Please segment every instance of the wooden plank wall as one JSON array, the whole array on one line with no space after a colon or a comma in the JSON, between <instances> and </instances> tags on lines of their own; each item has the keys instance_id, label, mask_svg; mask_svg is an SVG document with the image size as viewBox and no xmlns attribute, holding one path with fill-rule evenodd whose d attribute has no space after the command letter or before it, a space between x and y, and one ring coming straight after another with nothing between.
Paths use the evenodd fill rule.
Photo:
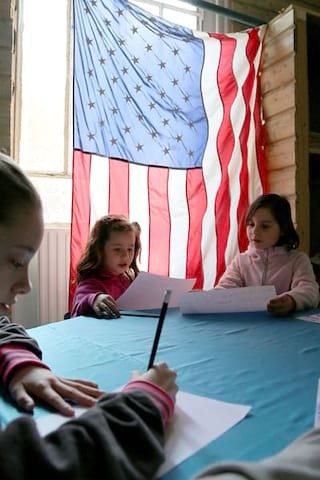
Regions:
<instances>
[{"instance_id":1,"label":"wooden plank wall","mask_svg":"<svg viewBox=\"0 0 320 480\"><path fill-rule=\"evenodd\" d=\"M1 0L0 5L0 151L7 154L10 154L11 128L11 80L12 58L12 25L10 0Z\"/></svg>"},{"instance_id":2,"label":"wooden plank wall","mask_svg":"<svg viewBox=\"0 0 320 480\"><path fill-rule=\"evenodd\" d=\"M290 2L290 0L231 0L230 4L230 8L240 13L263 20L263 23L268 23L282 11L288 8L291 3L296 7L320 12L320 0L295 0ZM243 30L244 26L240 24L237 24L237 30Z\"/></svg>"},{"instance_id":3,"label":"wooden plank wall","mask_svg":"<svg viewBox=\"0 0 320 480\"><path fill-rule=\"evenodd\" d=\"M306 26L306 12L320 16L320 0L298 0L294 2L294 8L289 6L287 2L282 0L265 0L261 3L254 0L232 0L232 6L235 10L260 19L265 23L269 23L262 60L261 86L263 111L265 120L267 167L268 171L269 190L286 196L289 200L292 208L293 218L300 236L300 248L308 254L310 247L310 206L309 169L309 114L307 49Z\"/></svg>"},{"instance_id":4,"label":"wooden plank wall","mask_svg":"<svg viewBox=\"0 0 320 480\"><path fill-rule=\"evenodd\" d=\"M265 144L266 150L269 191L285 195L290 201L293 211L294 221L296 216L295 207L296 194L295 175L295 65L294 38L294 13L292 9L270 22L266 35L262 57L261 74L261 85L262 103L265 126Z\"/></svg>"},{"instance_id":5,"label":"wooden plank wall","mask_svg":"<svg viewBox=\"0 0 320 480\"><path fill-rule=\"evenodd\" d=\"M290 202L291 206L293 219L299 233L301 249L308 253L310 244L310 236L309 211L310 207L309 188L308 115L307 49L305 15L302 10L289 8L269 22L262 58L261 85L262 103L265 126L265 138L269 191L286 196Z\"/></svg>"}]
</instances>

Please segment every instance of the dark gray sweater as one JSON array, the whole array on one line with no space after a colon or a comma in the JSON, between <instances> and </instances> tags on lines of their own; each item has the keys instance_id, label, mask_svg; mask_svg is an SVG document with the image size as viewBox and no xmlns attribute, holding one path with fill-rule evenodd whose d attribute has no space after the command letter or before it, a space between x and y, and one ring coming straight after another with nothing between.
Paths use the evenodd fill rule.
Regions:
<instances>
[{"instance_id":1,"label":"dark gray sweater","mask_svg":"<svg viewBox=\"0 0 320 480\"><path fill-rule=\"evenodd\" d=\"M126 387L126 391L104 395L97 404L80 417L67 422L55 431L43 438L39 434L35 423L31 416L25 416L10 423L4 430L0 430L0 480L25 480L39 478L48 480L99 479L105 478L111 480L152 479L164 458L164 438L165 424L163 410L157 406L166 403L166 394L149 387L146 393L141 385L137 388L134 383L130 388L130 382ZM41 352L36 341L29 336L22 326L13 324L6 318L0 318L0 362L1 360L1 348L10 345L18 345L41 358ZM2 355L2 360L6 361L6 355Z\"/></svg>"}]
</instances>

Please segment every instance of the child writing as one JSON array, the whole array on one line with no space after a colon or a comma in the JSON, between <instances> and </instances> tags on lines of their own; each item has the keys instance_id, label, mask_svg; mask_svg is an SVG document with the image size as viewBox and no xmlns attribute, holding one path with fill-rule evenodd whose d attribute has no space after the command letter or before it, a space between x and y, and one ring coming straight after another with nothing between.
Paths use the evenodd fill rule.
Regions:
<instances>
[{"instance_id":1,"label":"child writing","mask_svg":"<svg viewBox=\"0 0 320 480\"><path fill-rule=\"evenodd\" d=\"M93 382L64 379L53 374L41 360L42 353L36 341L30 337L23 327L13 323L4 316L0 318L0 392L16 403L22 410L32 413L36 399L43 401L68 416L74 416L74 410L64 399L71 399L85 406L93 406L85 414L66 423L42 439L31 416L24 416L10 423L4 430L0 430L0 478L18 480L39 478L56 479L89 479L100 478L102 472L107 478L120 480L135 479L151 479L164 459L164 438L167 421L173 414L175 398L178 388L175 382L176 375L164 362L156 365L144 374L133 372L131 381L118 393L103 394ZM0 314L7 315L11 305L15 303L17 295L26 293L31 289L28 272L30 261L38 249L43 235L43 221L41 201L32 184L18 167L7 157L0 153L0 188L2 199L0 206Z\"/></svg>"},{"instance_id":2,"label":"child writing","mask_svg":"<svg viewBox=\"0 0 320 480\"><path fill-rule=\"evenodd\" d=\"M290 204L284 197L272 193L259 196L249 207L245 220L249 246L246 252L238 254L227 268L217 285L218 288L227 288L266 285L275 285L277 296L270 300L267 308L274 316L284 316L296 310L317 307L319 300L319 290L309 257L304 253L297 250L299 243L299 236L292 223Z\"/></svg>"},{"instance_id":3,"label":"child writing","mask_svg":"<svg viewBox=\"0 0 320 480\"><path fill-rule=\"evenodd\" d=\"M130 223L126 216L108 215L99 219L95 224L91 232L84 254L77 267L77 286L73 302L72 317L82 315L102 317L119 317L119 311L116 301L129 286L139 272L137 261L141 253L140 228L136 222Z\"/></svg>"}]
</instances>

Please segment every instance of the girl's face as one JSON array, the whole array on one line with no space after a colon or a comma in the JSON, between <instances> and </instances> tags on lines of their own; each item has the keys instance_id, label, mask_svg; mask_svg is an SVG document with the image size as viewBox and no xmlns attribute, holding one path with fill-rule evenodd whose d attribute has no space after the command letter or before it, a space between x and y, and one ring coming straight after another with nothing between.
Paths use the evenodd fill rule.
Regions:
<instances>
[{"instance_id":1,"label":"girl's face","mask_svg":"<svg viewBox=\"0 0 320 480\"><path fill-rule=\"evenodd\" d=\"M128 270L132 261L134 257L135 237L135 233L130 231L131 232L118 232L114 231L111 234L109 239L105 242L104 249L104 268L109 271L115 274L119 274L123 273Z\"/></svg>"},{"instance_id":2,"label":"girl's face","mask_svg":"<svg viewBox=\"0 0 320 480\"><path fill-rule=\"evenodd\" d=\"M41 208L32 206L21 210L19 213L15 214L14 221L11 225L0 224L0 314L8 314L10 305L15 304L17 294L24 294L30 291L31 287L28 270L30 261L40 246L43 234L43 218Z\"/></svg>"},{"instance_id":3,"label":"girl's face","mask_svg":"<svg viewBox=\"0 0 320 480\"><path fill-rule=\"evenodd\" d=\"M281 233L281 230L279 225L275 219L269 208L261 207L255 213L251 218L248 223L246 228L247 232L247 236L250 244L259 249L266 249L272 247L277 244Z\"/></svg>"}]
</instances>

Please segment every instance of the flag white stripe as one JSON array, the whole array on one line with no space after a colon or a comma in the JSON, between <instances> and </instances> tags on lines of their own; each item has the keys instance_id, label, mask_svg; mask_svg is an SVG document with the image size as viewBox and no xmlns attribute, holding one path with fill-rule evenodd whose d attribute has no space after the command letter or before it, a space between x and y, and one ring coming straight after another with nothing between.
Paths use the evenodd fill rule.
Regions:
<instances>
[{"instance_id":1,"label":"flag white stripe","mask_svg":"<svg viewBox=\"0 0 320 480\"><path fill-rule=\"evenodd\" d=\"M141 228L141 239L142 249L140 269L146 271L148 267L149 237L149 208L148 185L148 167L131 163L129 165L129 217L131 221L137 221Z\"/></svg>"},{"instance_id":2,"label":"flag white stripe","mask_svg":"<svg viewBox=\"0 0 320 480\"><path fill-rule=\"evenodd\" d=\"M234 149L228 167L228 172L230 191L230 229L225 252L225 262L227 266L234 256L239 252L238 237L238 224L237 211L241 194L240 187L240 175L242 164L242 153L240 143L240 134L245 120L246 106L243 94L242 89L250 68L246 55L246 48L248 39L248 35L242 37L236 44L232 65L234 76L238 86L237 94L230 111L230 118L233 130L234 138Z\"/></svg>"},{"instance_id":3,"label":"flag white stripe","mask_svg":"<svg viewBox=\"0 0 320 480\"><path fill-rule=\"evenodd\" d=\"M170 246L169 277L170 276L177 278L186 278L187 250L189 223L189 215L186 194L186 170L169 170L168 193L168 197L171 223Z\"/></svg>"},{"instance_id":4,"label":"flag white stripe","mask_svg":"<svg viewBox=\"0 0 320 480\"><path fill-rule=\"evenodd\" d=\"M203 287L205 289L212 288L217 274L217 241L215 225L215 204L216 196L221 180L221 173L220 164L217 151L217 136L223 117L223 106L219 95L215 94L218 90L217 81L217 74L221 48L218 40L211 38L207 34L207 38L203 38L205 53L205 61L202 74L202 86L204 105L208 121L208 138L203 160L203 176L205 184L207 197L207 209L203 217L201 248L204 280Z\"/></svg>"},{"instance_id":5,"label":"flag white stripe","mask_svg":"<svg viewBox=\"0 0 320 480\"><path fill-rule=\"evenodd\" d=\"M90 195L91 203L90 226L90 230L98 219L108 214L109 188L109 161L104 157L92 155L91 163L90 180Z\"/></svg>"}]
</instances>

